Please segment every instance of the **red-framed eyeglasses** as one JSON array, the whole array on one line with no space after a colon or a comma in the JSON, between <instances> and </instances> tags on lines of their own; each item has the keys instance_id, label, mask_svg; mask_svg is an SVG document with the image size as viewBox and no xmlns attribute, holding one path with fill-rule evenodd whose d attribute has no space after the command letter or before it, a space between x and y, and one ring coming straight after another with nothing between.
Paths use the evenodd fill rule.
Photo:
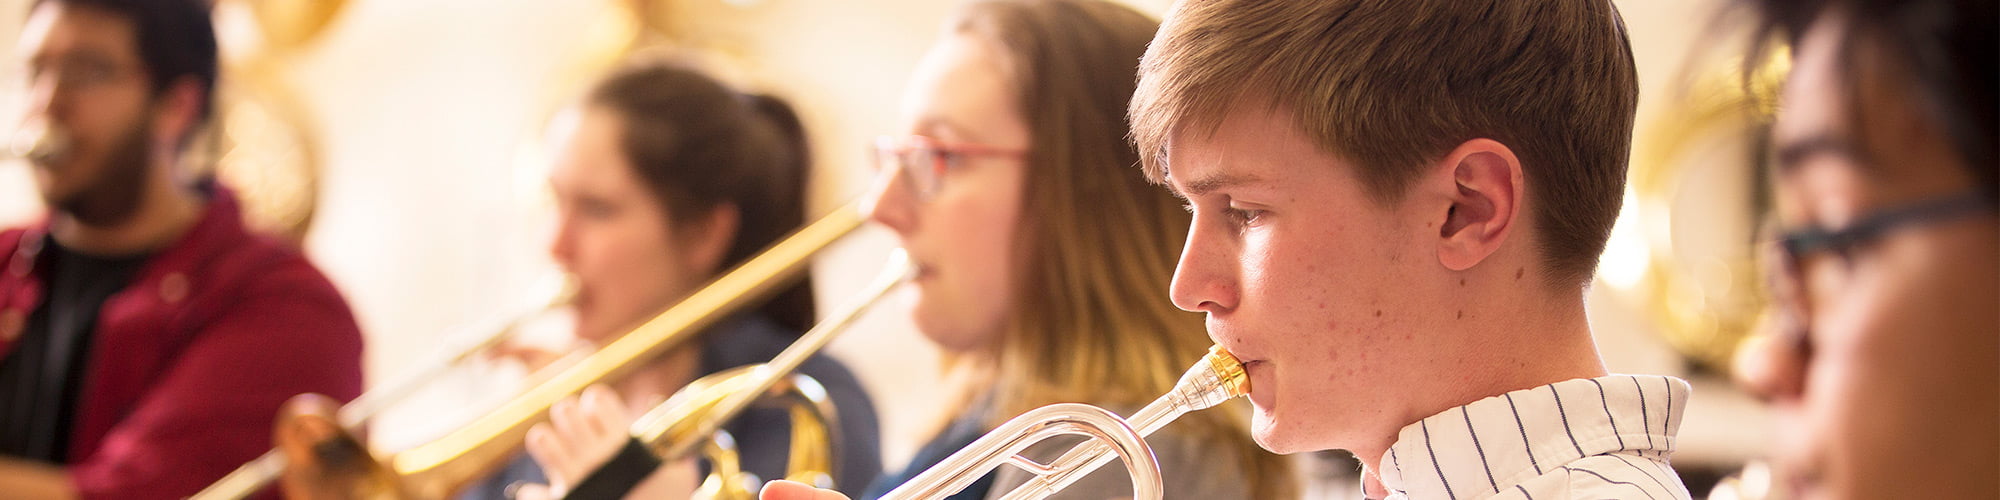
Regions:
<instances>
[{"instance_id":1,"label":"red-framed eyeglasses","mask_svg":"<svg viewBox=\"0 0 2000 500\"><path fill-rule=\"evenodd\" d=\"M936 195L942 187L945 174L950 170L959 166L965 158L976 157L1022 158L1026 151L969 143L951 143L920 135L903 136L881 136L875 140L874 157L875 165L878 170L894 169L906 177L920 200L927 200Z\"/></svg>"}]
</instances>

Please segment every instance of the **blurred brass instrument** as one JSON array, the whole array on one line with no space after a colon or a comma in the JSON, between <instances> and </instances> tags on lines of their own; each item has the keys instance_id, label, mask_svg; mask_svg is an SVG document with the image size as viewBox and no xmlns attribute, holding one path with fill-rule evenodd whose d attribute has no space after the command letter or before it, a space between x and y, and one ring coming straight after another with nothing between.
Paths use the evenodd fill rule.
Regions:
<instances>
[{"instance_id":1,"label":"blurred brass instrument","mask_svg":"<svg viewBox=\"0 0 2000 500\"><path fill-rule=\"evenodd\" d=\"M804 334L769 363L742 367L703 377L687 385L663 403L638 418L630 427L634 439L663 461L679 460L700 448L713 465L712 472L697 491L696 498L753 499L755 485L738 479L739 460L735 452L710 440L729 421L756 402L773 397L786 404L793 421L787 479L827 488L832 486L832 447L840 442L823 389L809 377L794 373L809 357L823 349L838 333L845 330L862 312L908 278L911 268L906 255L898 249L878 277L857 297Z\"/></svg>"},{"instance_id":2,"label":"blurred brass instrument","mask_svg":"<svg viewBox=\"0 0 2000 500\"><path fill-rule=\"evenodd\" d=\"M407 372L395 379L368 390L340 408L335 417L339 426L349 432L359 432L378 414L411 396L428 383L477 355L501 344L527 322L548 311L566 306L573 297L574 289L566 287L545 306L508 318L486 328L471 330L484 333L476 337L454 337L447 340L447 344L424 362L418 364L419 369ZM243 498L273 482L288 465L285 457L275 448L240 467L191 498Z\"/></svg>"},{"instance_id":3,"label":"blurred brass instrument","mask_svg":"<svg viewBox=\"0 0 2000 500\"><path fill-rule=\"evenodd\" d=\"M10 137L5 151L7 157L22 159L38 165L47 165L55 163L68 154L73 144L69 136L61 130L40 122L35 122L17 129Z\"/></svg>"},{"instance_id":4,"label":"blurred brass instrument","mask_svg":"<svg viewBox=\"0 0 2000 500\"><path fill-rule=\"evenodd\" d=\"M436 499L449 497L473 482L490 475L519 452L528 429L545 420L550 405L591 385L618 379L655 357L700 335L704 329L731 314L763 300L804 271L810 257L856 229L864 222L858 203L849 203L776 243L589 356L519 394L496 409L435 440L381 458L368 456L366 491L355 492L356 497ZM284 459L268 454L189 498L200 499L241 499L271 484L285 469ZM361 403L380 404L363 398L339 410L341 425L350 432L347 408ZM761 364L753 373L775 379L783 376ZM700 428L719 427L723 419ZM790 369L812 352L804 352Z\"/></svg>"},{"instance_id":5,"label":"blurred brass instrument","mask_svg":"<svg viewBox=\"0 0 2000 500\"><path fill-rule=\"evenodd\" d=\"M760 375L757 364L707 376L677 392L676 396L686 395L684 404L669 402L647 414L652 415L668 408L693 407L686 420L659 424L657 428L644 430L633 426L633 439L655 458L675 456L673 450L681 438L710 462L710 472L690 498L709 500L755 500L755 489L764 480L742 469L740 456L729 433L721 428L705 435L688 430L706 421L725 423L737 412L714 409L720 398L735 391L747 391L759 401L775 401L789 410L792 432L786 478L832 489L835 450L840 444L834 408L824 389L811 377L796 373L774 379L776 383L760 392L744 388ZM590 498L576 494L581 489L572 489L567 498ZM678 458L661 458L664 463Z\"/></svg>"},{"instance_id":6,"label":"blurred brass instrument","mask_svg":"<svg viewBox=\"0 0 2000 500\"><path fill-rule=\"evenodd\" d=\"M1780 56L1753 67L1745 67L1740 60L1724 60L1697 72L1662 115L1643 124L1634 138L1626 207L1604 253L1599 275L1612 292L1639 311L1677 353L1707 369L1726 374L1734 354L1766 307L1755 257L1756 227L1767 210L1762 145L1748 138L1769 135L1765 128L1776 109L1777 92L1788 70L1788 57Z\"/></svg>"},{"instance_id":7,"label":"blurred brass instrument","mask_svg":"<svg viewBox=\"0 0 2000 500\"><path fill-rule=\"evenodd\" d=\"M1249 392L1249 381L1240 363L1228 352L1217 345L1182 376L1171 391L1143 408L1127 420L1101 408L1072 402L1047 405L1014 418L881 498L888 500L937 499L959 491L1002 464L1013 465L1035 474L1034 478L999 498L1010 500L1047 498L1105 465L1115 456L1123 460L1133 481L1134 499L1161 499L1163 494L1159 466L1144 438L1185 413L1206 409ZM1078 435L1094 439L1071 449L1049 464L1042 464L1017 454L1047 438L1060 435Z\"/></svg>"}]
</instances>

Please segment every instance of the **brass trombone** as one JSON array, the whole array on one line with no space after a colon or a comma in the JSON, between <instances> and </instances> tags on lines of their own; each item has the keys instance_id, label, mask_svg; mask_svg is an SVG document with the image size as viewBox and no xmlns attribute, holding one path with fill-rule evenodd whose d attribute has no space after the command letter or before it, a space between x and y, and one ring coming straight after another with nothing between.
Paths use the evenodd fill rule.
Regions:
<instances>
[{"instance_id":1,"label":"brass trombone","mask_svg":"<svg viewBox=\"0 0 2000 500\"><path fill-rule=\"evenodd\" d=\"M446 340L447 344L425 362L418 363L419 369L402 374L397 378L366 391L339 409L334 417L338 426L349 432L359 432L379 413L406 399L431 381L471 358L496 346L515 334L522 325L548 311L567 305L574 296L574 288L566 287L544 306L507 318L486 328L469 330L484 333L475 337L454 336ZM190 498L244 498L274 481L289 465L284 455L275 448L245 464Z\"/></svg>"},{"instance_id":2,"label":"brass trombone","mask_svg":"<svg viewBox=\"0 0 2000 500\"><path fill-rule=\"evenodd\" d=\"M1129 419L1122 419L1103 408L1067 402L1045 406L1016 417L881 498L885 500L937 499L959 491L1002 464L1012 465L1036 474L1033 479L1000 497L1007 500L1041 499L1058 492L1106 464L1114 457L1122 459L1131 475L1135 499L1161 499L1163 486L1157 462L1144 438L1185 413L1206 409L1249 392L1249 382L1239 360L1217 345L1183 375L1171 391L1142 408ZM1017 454L1047 438L1059 435L1079 435L1095 439L1073 448L1049 464L1042 464Z\"/></svg>"},{"instance_id":3,"label":"brass trombone","mask_svg":"<svg viewBox=\"0 0 2000 500\"><path fill-rule=\"evenodd\" d=\"M580 392L589 385L621 377L642 363L694 338L706 327L747 306L762 301L804 270L810 257L859 227L864 221L858 203L849 203L765 249L608 345L471 422L435 440L382 458L370 470L387 477L371 478L375 484L389 484L391 497L429 499L448 497L474 481L490 474L518 451L529 427L546 419L548 408L560 399ZM191 497L197 499L241 499L274 482L284 469L283 459L260 459ZM759 368L756 373L772 378L775 370ZM803 352L786 372L812 352ZM719 421L699 428L720 427Z\"/></svg>"},{"instance_id":4,"label":"brass trombone","mask_svg":"<svg viewBox=\"0 0 2000 500\"><path fill-rule=\"evenodd\" d=\"M825 408L813 410L824 399L813 395L822 391L811 379L794 373L810 356L824 348L838 333L845 330L862 312L908 278L912 269L904 252L896 250L879 276L858 296L803 335L768 363L737 368L697 379L634 421L629 428L634 442L658 462L674 462L700 450L714 465L713 472L697 491L695 498L754 499L753 486L730 480L725 470L734 469L738 456L725 446L716 446L710 437L722 432L721 427L755 402L769 397L790 398L793 430L788 479L824 487L831 487L829 444L839 442L827 417L835 413ZM603 478L589 477L578 483L579 489ZM606 490L626 489L615 485Z\"/></svg>"}]
</instances>

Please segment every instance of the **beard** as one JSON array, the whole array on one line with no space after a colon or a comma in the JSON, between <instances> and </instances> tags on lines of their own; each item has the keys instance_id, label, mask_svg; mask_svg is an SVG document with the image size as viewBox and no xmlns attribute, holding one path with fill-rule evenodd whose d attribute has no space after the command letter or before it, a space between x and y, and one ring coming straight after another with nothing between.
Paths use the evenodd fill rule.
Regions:
<instances>
[{"instance_id":1,"label":"beard","mask_svg":"<svg viewBox=\"0 0 2000 500\"><path fill-rule=\"evenodd\" d=\"M149 163L152 151L148 142L145 122L141 120L114 139L93 177L87 179L73 192L58 199L48 200L52 209L69 215L85 225L99 227L114 226L130 220L138 211L152 172Z\"/></svg>"}]
</instances>

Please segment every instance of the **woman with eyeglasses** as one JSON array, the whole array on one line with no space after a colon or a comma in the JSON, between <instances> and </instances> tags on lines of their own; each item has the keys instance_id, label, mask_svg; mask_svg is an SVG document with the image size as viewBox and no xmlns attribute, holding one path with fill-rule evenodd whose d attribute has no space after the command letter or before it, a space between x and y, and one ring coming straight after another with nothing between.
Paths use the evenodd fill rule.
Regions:
<instances>
[{"instance_id":1,"label":"woman with eyeglasses","mask_svg":"<svg viewBox=\"0 0 2000 500\"><path fill-rule=\"evenodd\" d=\"M1127 415L1168 391L1182 372L1210 346L1200 315L1177 310L1166 296L1189 216L1171 195L1143 180L1123 116L1134 87L1137 63L1158 25L1140 12L1103 0L997 0L973 3L961 9L917 68L903 102L902 132L876 141L877 176L866 197L870 218L895 232L917 271L906 291L914 295L913 322L955 362L977 373L974 392L962 401L939 402L959 409L901 471L878 479L861 498L876 498L946 458L1006 419L1046 404L1081 401ZM1248 408L1237 403L1186 415L1149 440L1163 469L1169 499L1294 498L1296 487L1288 460L1259 450L1248 438ZM1060 498L1098 499L1131 497L1130 480L1120 467L1106 467L1064 491ZM951 498L995 498L1032 477L1022 471L1005 467ZM1050 461L1078 441L1052 439L1028 450L1031 459ZM804 485L773 482L766 495ZM578 431L567 436L580 442L595 439ZM603 458L575 460L596 467Z\"/></svg>"},{"instance_id":2,"label":"woman with eyeglasses","mask_svg":"<svg viewBox=\"0 0 2000 500\"><path fill-rule=\"evenodd\" d=\"M972 3L959 12L918 66L903 102L902 134L877 140L878 176L868 195L870 218L894 231L915 265L913 318L918 329L954 358L978 371L983 388L903 469L876 482L864 499L886 493L1015 415L1056 402L1085 402L1127 415L1165 392L1210 344L1200 315L1178 310L1165 298L1189 216L1169 193L1146 182L1136 169L1138 154L1127 142L1124 112L1134 88L1138 60L1158 26L1143 14L1107 1L1003 0ZM1150 440L1161 462L1168 498L1284 498L1294 495L1287 461L1258 449L1247 437L1247 408L1233 405L1187 415ZM1114 465L1065 490L1062 498L1117 498L1131 495L1128 474ZM1006 467L953 498L981 498L1003 494L1031 477L1017 468ZM1078 441L1052 440L1030 449L1029 456L1047 462Z\"/></svg>"}]
</instances>

